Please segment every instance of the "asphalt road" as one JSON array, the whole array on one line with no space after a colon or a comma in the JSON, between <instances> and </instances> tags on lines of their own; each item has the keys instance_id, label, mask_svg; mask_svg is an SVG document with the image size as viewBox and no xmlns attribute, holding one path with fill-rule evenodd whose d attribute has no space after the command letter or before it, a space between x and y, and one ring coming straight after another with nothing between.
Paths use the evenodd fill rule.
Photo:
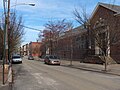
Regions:
<instances>
[{"instance_id":1,"label":"asphalt road","mask_svg":"<svg viewBox=\"0 0 120 90\"><path fill-rule=\"evenodd\" d=\"M61 66L47 65L42 62L38 61L23 59L23 63L21 64L14 64L13 67L15 75L14 81L13 90L120 90L120 77L118 76L111 75L94 72L89 71L85 71L77 69Z\"/></svg>"}]
</instances>

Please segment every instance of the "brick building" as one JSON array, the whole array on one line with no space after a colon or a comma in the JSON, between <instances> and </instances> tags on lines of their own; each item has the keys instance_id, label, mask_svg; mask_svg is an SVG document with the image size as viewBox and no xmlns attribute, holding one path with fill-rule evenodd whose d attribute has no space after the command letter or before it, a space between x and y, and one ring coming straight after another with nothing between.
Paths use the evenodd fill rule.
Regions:
<instances>
[{"instance_id":1,"label":"brick building","mask_svg":"<svg viewBox=\"0 0 120 90\"><path fill-rule=\"evenodd\" d=\"M120 57L120 53L119 53L120 47L119 46L120 46L120 42L119 42L120 41L120 16L119 16L119 13L120 13L120 6L117 6L117 5L111 5L112 4L98 3L98 4L93 12L91 18L90 18L90 23L92 28L91 31L96 30L98 32L97 34L99 34L99 38L101 36L101 38L104 38L100 40L103 40L103 42L101 42L103 46L104 50L108 52L105 52L107 54L110 55L114 60L116 60L117 62L120 62L120 58L119 57ZM100 55L101 54L101 51L100 50L99 47L97 47L96 43L94 38L91 38L92 41L91 41L92 43L91 43L91 46L93 51L94 50L94 55ZM109 47L107 47L107 44L104 39L106 39L106 36L109 34L108 39L110 40L108 41L110 44L109 44ZM109 51L107 51L108 50L107 48L109 48ZM107 48L105 48L106 46ZM101 21L101 22L100 22ZM92 35L91 35L92 36ZM106 44L106 45L105 44Z\"/></svg>"},{"instance_id":2,"label":"brick building","mask_svg":"<svg viewBox=\"0 0 120 90\"><path fill-rule=\"evenodd\" d=\"M26 45L23 45L22 48L22 55L26 56L27 54L27 50L26 52L27 48Z\"/></svg>"},{"instance_id":3,"label":"brick building","mask_svg":"<svg viewBox=\"0 0 120 90\"><path fill-rule=\"evenodd\" d=\"M29 45L29 55L36 56L41 56L41 54L42 54L40 50L41 46L41 42L30 42Z\"/></svg>"},{"instance_id":4,"label":"brick building","mask_svg":"<svg viewBox=\"0 0 120 90\"><path fill-rule=\"evenodd\" d=\"M71 30L64 32L64 34L60 35L59 39L55 41L52 42L53 46L52 51L53 51L52 53L59 56L60 57L66 59L76 59L76 60L84 58L84 56L86 53L86 33L87 31L82 27L84 26L80 26L78 27L77 27Z\"/></svg>"},{"instance_id":5,"label":"brick building","mask_svg":"<svg viewBox=\"0 0 120 90\"><path fill-rule=\"evenodd\" d=\"M84 29L84 27L80 26L71 30L67 31L63 33L55 40L52 40L51 38L51 47L52 54L57 55L61 58L67 59L71 59L76 60L74 59L81 60L79 59L86 60L84 59L90 56L96 56L102 55L102 53L99 47L97 46L95 38L93 33L94 31L98 32L95 34L100 36L98 37L101 38L101 45L102 50L116 61L119 63L120 63L120 27L120 6L108 4L102 3L98 3L98 4L94 10L91 16L90 21L90 27L91 27L89 31L89 36L87 30ZM43 47L46 48L46 44L44 43L45 46ZM110 37L108 37L106 38L106 35ZM108 39L107 42L105 42L106 40L107 39ZM89 58L89 60L93 60L91 59ZM109 45L107 44L108 42L109 44ZM88 39L89 37L89 41ZM45 50L47 49L43 49ZM96 59L98 59L97 57Z\"/></svg>"}]
</instances>

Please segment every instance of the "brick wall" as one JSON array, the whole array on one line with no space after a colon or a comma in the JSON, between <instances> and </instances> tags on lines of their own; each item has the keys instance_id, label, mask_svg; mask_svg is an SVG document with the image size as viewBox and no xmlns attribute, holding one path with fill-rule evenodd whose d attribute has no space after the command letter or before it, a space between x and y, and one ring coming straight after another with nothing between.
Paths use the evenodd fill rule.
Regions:
<instances>
[{"instance_id":1,"label":"brick wall","mask_svg":"<svg viewBox=\"0 0 120 90\"><path fill-rule=\"evenodd\" d=\"M119 31L120 27L120 25L118 25L120 22L120 17L115 17L115 12L106 8L102 6L100 6L96 9L96 13L95 11L94 14L91 19L90 21L91 23L91 27L94 27L95 23L101 18L105 19L107 23L107 24L109 27L109 31L111 31L110 38L113 38L114 36L114 34L115 32L120 33L120 29ZM118 62L120 62L120 51L119 53L120 47L119 48L120 44L120 43L117 43L117 41L114 45L110 46L110 50L112 58ZM119 41L120 39L119 40L120 34L116 34L118 35L116 41L118 39ZM92 43L94 47L92 49L96 48L95 47L94 45L96 44L93 42ZM116 25L117 23L117 27Z\"/></svg>"},{"instance_id":2,"label":"brick wall","mask_svg":"<svg viewBox=\"0 0 120 90\"><path fill-rule=\"evenodd\" d=\"M40 51L41 43L39 42L30 42L29 45L29 54L33 56L41 56L42 52Z\"/></svg>"}]
</instances>

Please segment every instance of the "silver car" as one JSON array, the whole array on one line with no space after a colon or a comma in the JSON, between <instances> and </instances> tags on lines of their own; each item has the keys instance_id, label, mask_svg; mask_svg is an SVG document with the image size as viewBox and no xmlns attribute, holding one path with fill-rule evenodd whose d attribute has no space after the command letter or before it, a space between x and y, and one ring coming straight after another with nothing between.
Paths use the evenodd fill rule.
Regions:
<instances>
[{"instance_id":1,"label":"silver car","mask_svg":"<svg viewBox=\"0 0 120 90\"><path fill-rule=\"evenodd\" d=\"M53 55L46 55L44 59L44 63L47 64L51 64L60 65L60 60L57 56Z\"/></svg>"}]
</instances>

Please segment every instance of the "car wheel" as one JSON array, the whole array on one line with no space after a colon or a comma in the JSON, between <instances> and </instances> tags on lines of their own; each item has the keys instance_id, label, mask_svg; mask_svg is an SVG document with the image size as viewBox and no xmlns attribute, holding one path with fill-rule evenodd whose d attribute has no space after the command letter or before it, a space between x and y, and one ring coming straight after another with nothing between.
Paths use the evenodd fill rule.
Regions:
<instances>
[{"instance_id":1,"label":"car wheel","mask_svg":"<svg viewBox=\"0 0 120 90\"><path fill-rule=\"evenodd\" d=\"M47 64L45 61L44 64Z\"/></svg>"},{"instance_id":2,"label":"car wheel","mask_svg":"<svg viewBox=\"0 0 120 90\"><path fill-rule=\"evenodd\" d=\"M50 66L51 63L49 59L48 63Z\"/></svg>"}]
</instances>

